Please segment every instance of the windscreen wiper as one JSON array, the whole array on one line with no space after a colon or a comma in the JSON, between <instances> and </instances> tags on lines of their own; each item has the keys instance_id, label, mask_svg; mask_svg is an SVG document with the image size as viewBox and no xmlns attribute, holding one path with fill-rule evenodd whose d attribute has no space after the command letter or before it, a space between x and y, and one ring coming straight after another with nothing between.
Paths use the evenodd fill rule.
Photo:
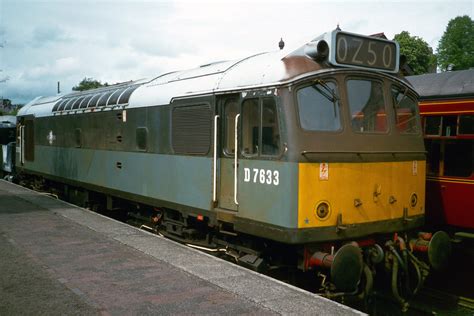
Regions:
<instances>
[{"instance_id":1,"label":"windscreen wiper","mask_svg":"<svg viewBox=\"0 0 474 316\"><path fill-rule=\"evenodd\" d=\"M328 86L326 82L320 79L317 79L319 80L315 80L316 84L312 85L312 87L327 99L331 102L333 103L334 117L337 117L337 109L336 102L339 101L339 97L334 90ZM318 85L322 87L320 89Z\"/></svg>"},{"instance_id":2,"label":"windscreen wiper","mask_svg":"<svg viewBox=\"0 0 474 316\"><path fill-rule=\"evenodd\" d=\"M327 83L322 80L318 79L317 81L316 79L316 84L312 86L317 91L326 98L333 103L334 103L339 100L339 98L333 89L330 88L327 84ZM322 87L320 89L318 86L318 85Z\"/></svg>"},{"instance_id":3,"label":"windscreen wiper","mask_svg":"<svg viewBox=\"0 0 474 316\"><path fill-rule=\"evenodd\" d=\"M402 98L401 97L400 101L396 102L396 105L394 101L394 109L396 110L400 104L406 97L408 91L408 87L407 89L406 87L403 93ZM396 101L398 96L400 93L398 92L395 98L395 102Z\"/></svg>"}]
</instances>

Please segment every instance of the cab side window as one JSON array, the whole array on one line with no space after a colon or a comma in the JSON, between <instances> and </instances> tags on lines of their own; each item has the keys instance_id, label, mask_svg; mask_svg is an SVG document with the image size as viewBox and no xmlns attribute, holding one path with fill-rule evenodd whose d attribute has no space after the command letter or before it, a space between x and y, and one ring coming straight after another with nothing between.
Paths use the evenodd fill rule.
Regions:
<instances>
[{"instance_id":1,"label":"cab side window","mask_svg":"<svg viewBox=\"0 0 474 316\"><path fill-rule=\"evenodd\" d=\"M253 98L244 101L242 107L242 152L244 156L256 156L260 155L267 156L278 155L280 152L280 137L277 110L274 98Z\"/></svg>"},{"instance_id":2,"label":"cab side window","mask_svg":"<svg viewBox=\"0 0 474 316\"><path fill-rule=\"evenodd\" d=\"M276 106L274 98L264 98L262 101L262 155L277 155L280 151L280 139L278 119Z\"/></svg>"}]
</instances>

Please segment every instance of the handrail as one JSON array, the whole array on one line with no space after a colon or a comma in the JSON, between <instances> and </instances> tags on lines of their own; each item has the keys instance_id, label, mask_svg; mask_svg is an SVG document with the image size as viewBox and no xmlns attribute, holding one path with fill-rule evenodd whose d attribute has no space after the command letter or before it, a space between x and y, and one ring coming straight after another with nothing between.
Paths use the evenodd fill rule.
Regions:
<instances>
[{"instance_id":1,"label":"handrail","mask_svg":"<svg viewBox=\"0 0 474 316\"><path fill-rule=\"evenodd\" d=\"M241 114L237 114L235 118L235 135L234 154L234 204L239 205L237 198L237 192L238 172L238 166L237 162L238 156L238 123L240 115Z\"/></svg>"},{"instance_id":2,"label":"handrail","mask_svg":"<svg viewBox=\"0 0 474 316\"><path fill-rule=\"evenodd\" d=\"M24 125L20 125L20 152L21 150L20 157L20 162L23 166L25 159L25 143L24 136L25 138L25 133L24 131L25 127Z\"/></svg>"},{"instance_id":3,"label":"handrail","mask_svg":"<svg viewBox=\"0 0 474 316\"><path fill-rule=\"evenodd\" d=\"M214 120L214 144L213 163L213 202L216 202L217 200L216 192L217 188L217 143L218 123L219 115L215 115Z\"/></svg>"}]
</instances>

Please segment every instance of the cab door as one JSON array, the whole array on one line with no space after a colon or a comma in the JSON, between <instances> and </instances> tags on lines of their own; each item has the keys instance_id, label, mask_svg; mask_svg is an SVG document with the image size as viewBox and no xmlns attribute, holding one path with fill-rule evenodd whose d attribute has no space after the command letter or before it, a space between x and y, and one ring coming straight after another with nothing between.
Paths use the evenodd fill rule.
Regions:
<instances>
[{"instance_id":1,"label":"cab door","mask_svg":"<svg viewBox=\"0 0 474 316\"><path fill-rule=\"evenodd\" d=\"M238 94L221 98L218 103L220 124L220 133L219 137L221 146L219 146L217 157L219 166L218 193L218 207L224 209L238 211L238 189L237 182L238 178L239 154L239 142L238 137L239 135L240 103Z\"/></svg>"}]
</instances>

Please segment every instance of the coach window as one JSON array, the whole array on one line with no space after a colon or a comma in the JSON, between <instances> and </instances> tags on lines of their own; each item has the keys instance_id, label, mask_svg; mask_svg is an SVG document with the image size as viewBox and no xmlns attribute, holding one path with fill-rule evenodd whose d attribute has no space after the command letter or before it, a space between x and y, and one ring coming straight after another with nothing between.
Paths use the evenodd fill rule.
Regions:
<instances>
[{"instance_id":1,"label":"coach window","mask_svg":"<svg viewBox=\"0 0 474 316\"><path fill-rule=\"evenodd\" d=\"M441 144L440 140L436 139L426 139L425 141L425 145L427 152L427 174L429 175L438 176L440 171L441 149Z\"/></svg>"},{"instance_id":2,"label":"coach window","mask_svg":"<svg viewBox=\"0 0 474 316\"><path fill-rule=\"evenodd\" d=\"M453 137L457 135L457 122L458 116L456 115L451 115L447 116L443 116L442 123L442 136L451 137Z\"/></svg>"},{"instance_id":3,"label":"coach window","mask_svg":"<svg viewBox=\"0 0 474 316\"><path fill-rule=\"evenodd\" d=\"M333 82L325 82L321 81L313 85L298 90L297 95L297 100L299 111L299 116L301 127L306 130L317 131L337 131L341 129L341 122L339 108L339 101L336 84Z\"/></svg>"},{"instance_id":4,"label":"coach window","mask_svg":"<svg viewBox=\"0 0 474 316\"><path fill-rule=\"evenodd\" d=\"M473 140L450 140L446 142L445 146L444 167L444 176L466 177L470 177L472 173L474 161L474 152Z\"/></svg>"},{"instance_id":5,"label":"coach window","mask_svg":"<svg viewBox=\"0 0 474 316\"><path fill-rule=\"evenodd\" d=\"M459 125L458 134L461 135L474 135L474 115L460 115L459 118Z\"/></svg>"},{"instance_id":6,"label":"coach window","mask_svg":"<svg viewBox=\"0 0 474 316\"><path fill-rule=\"evenodd\" d=\"M239 105L236 99L229 99L225 101L224 110L224 119L225 129L224 134L225 132L224 139L224 152L227 154L233 154L235 151L235 118L239 111Z\"/></svg>"},{"instance_id":7,"label":"coach window","mask_svg":"<svg viewBox=\"0 0 474 316\"><path fill-rule=\"evenodd\" d=\"M417 104L415 100L411 97L406 95L408 89L402 89L398 87L392 87L391 91L392 93L392 100L394 109L396 116L396 126L399 132L406 134L415 134L419 133L419 122L417 112Z\"/></svg>"},{"instance_id":8,"label":"coach window","mask_svg":"<svg viewBox=\"0 0 474 316\"><path fill-rule=\"evenodd\" d=\"M351 123L352 127L355 132L370 133L384 133L388 131L387 117L386 114L382 83L377 81L358 79L351 79L347 81L347 90L348 98L351 114Z\"/></svg>"},{"instance_id":9,"label":"coach window","mask_svg":"<svg viewBox=\"0 0 474 316\"><path fill-rule=\"evenodd\" d=\"M430 136L440 136L441 134L441 125L442 117L440 116L426 116L424 125L425 131L425 135Z\"/></svg>"}]
</instances>

